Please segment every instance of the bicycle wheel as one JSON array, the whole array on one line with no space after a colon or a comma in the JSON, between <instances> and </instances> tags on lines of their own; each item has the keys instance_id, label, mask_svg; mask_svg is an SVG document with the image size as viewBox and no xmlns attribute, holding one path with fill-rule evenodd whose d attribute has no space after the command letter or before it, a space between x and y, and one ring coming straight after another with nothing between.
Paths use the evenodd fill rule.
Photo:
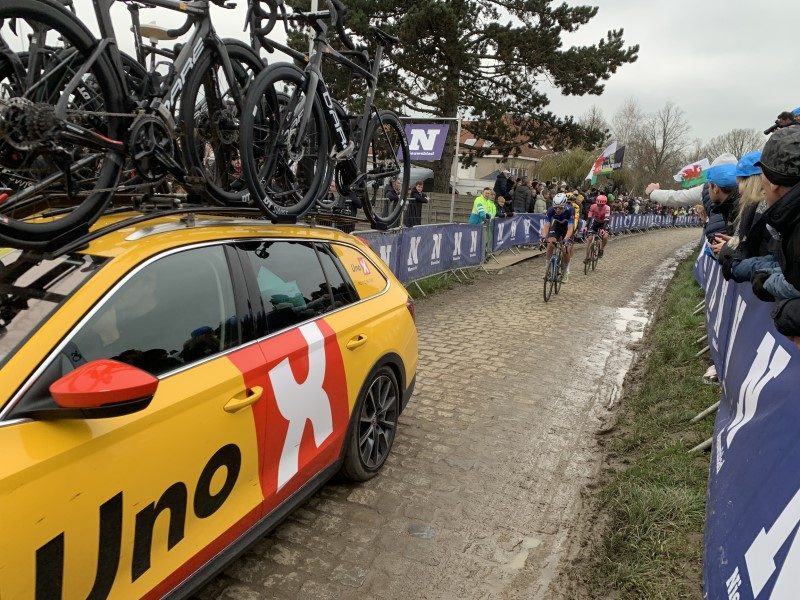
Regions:
<instances>
[{"instance_id":1,"label":"bicycle wheel","mask_svg":"<svg viewBox=\"0 0 800 600\"><path fill-rule=\"evenodd\" d=\"M589 242L587 248L587 252L586 257L584 261L584 274L587 275L589 271L591 262L592 262L593 238Z\"/></svg>"},{"instance_id":2,"label":"bicycle wheel","mask_svg":"<svg viewBox=\"0 0 800 600\"><path fill-rule=\"evenodd\" d=\"M122 112L124 105L118 77L107 58L101 55L87 70L67 97L66 124L55 117L55 108L72 80L88 61L97 44L88 29L70 13L54 3L38 0L5 0L0 6L0 46L6 49L0 60L3 84L0 93L0 169L2 173L3 216L0 220L0 244L28 249L53 249L83 234L100 215L116 189L123 164L123 140L126 118L107 114ZM72 208L55 218L28 221L31 203L44 199ZM97 139L113 144L113 150L102 148ZM92 141L87 134L73 132L90 130Z\"/></svg>"},{"instance_id":3,"label":"bicycle wheel","mask_svg":"<svg viewBox=\"0 0 800 600\"><path fill-rule=\"evenodd\" d=\"M596 270L596 268L599 258L599 250L601 245L599 240L596 240L593 245L592 254L592 259L591 263L592 267L592 271Z\"/></svg>"},{"instance_id":4,"label":"bicycle wheel","mask_svg":"<svg viewBox=\"0 0 800 600\"><path fill-rule=\"evenodd\" d=\"M544 280L544 287L543 294L545 302L548 302L553 292L554 280L554 276L553 276L555 265L553 258L551 258L549 262L546 270L546 274Z\"/></svg>"},{"instance_id":5,"label":"bicycle wheel","mask_svg":"<svg viewBox=\"0 0 800 600\"><path fill-rule=\"evenodd\" d=\"M398 224L407 201L411 166L407 141L403 126L396 114L390 111L381 111L378 115L373 117L368 124L359 151L359 169L361 176L362 207L366 216L374 228L384 230ZM395 179L400 179L400 188L397 192L400 200L392 202L388 197L386 187Z\"/></svg>"},{"instance_id":6,"label":"bicycle wheel","mask_svg":"<svg viewBox=\"0 0 800 600\"><path fill-rule=\"evenodd\" d=\"M249 47L238 41L226 40L224 44L229 56L234 73L234 82L229 82L225 75L222 58L215 49L209 48L203 52L188 77L181 98L181 118L183 125L182 146L189 173L193 175L199 174L205 182L205 190L213 201L226 205L234 205L247 202L250 198L247 186L242 176L239 133L241 116L236 106L232 92L232 84L238 87L240 97L244 100L250 83L263 68L263 64L256 53Z\"/></svg>"},{"instance_id":7,"label":"bicycle wheel","mask_svg":"<svg viewBox=\"0 0 800 600\"><path fill-rule=\"evenodd\" d=\"M250 85L245 101L240 134L243 173L251 196L272 220L284 218L292 219L301 216L313 205L316 198L324 192L323 186L328 166L328 132L319 97L314 97L312 104L312 111L299 153L292 152L292 145L298 134L297 130L304 108L306 98L304 73L288 63L276 63L263 70Z\"/></svg>"},{"instance_id":8,"label":"bicycle wheel","mask_svg":"<svg viewBox=\"0 0 800 600\"><path fill-rule=\"evenodd\" d=\"M556 270L556 274L554 288L554 292L557 296L560 291L562 283L561 274L562 276L562 259L561 252L557 250Z\"/></svg>"}]
</instances>

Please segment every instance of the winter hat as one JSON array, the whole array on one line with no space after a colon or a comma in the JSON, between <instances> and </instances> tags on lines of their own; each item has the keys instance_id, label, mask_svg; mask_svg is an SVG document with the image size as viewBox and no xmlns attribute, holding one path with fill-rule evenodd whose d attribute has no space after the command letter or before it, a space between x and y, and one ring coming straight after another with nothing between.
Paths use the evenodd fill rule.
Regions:
<instances>
[{"instance_id":1,"label":"winter hat","mask_svg":"<svg viewBox=\"0 0 800 600\"><path fill-rule=\"evenodd\" d=\"M761 174L762 170L756 164L760 159L762 154L762 150L756 150L743 155L736 166L735 177L749 177L755 175Z\"/></svg>"},{"instance_id":2,"label":"winter hat","mask_svg":"<svg viewBox=\"0 0 800 600\"><path fill-rule=\"evenodd\" d=\"M731 164L735 165L738 161L737 157L730 153L723 153L713 160L711 164L712 168L714 166L726 164Z\"/></svg>"},{"instance_id":3,"label":"winter hat","mask_svg":"<svg viewBox=\"0 0 800 600\"><path fill-rule=\"evenodd\" d=\"M759 161L754 164L762 168L764 176L773 184L784 186L793 186L800 182L800 127L794 126L779 129L772 135L766 143Z\"/></svg>"}]
</instances>

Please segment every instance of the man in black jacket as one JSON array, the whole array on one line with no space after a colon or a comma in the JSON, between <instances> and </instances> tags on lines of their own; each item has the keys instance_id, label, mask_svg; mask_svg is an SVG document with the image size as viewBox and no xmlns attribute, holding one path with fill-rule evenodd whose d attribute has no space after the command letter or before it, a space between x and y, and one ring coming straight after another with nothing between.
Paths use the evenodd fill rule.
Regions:
<instances>
[{"instance_id":1,"label":"man in black jacket","mask_svg":"<svg viewBox=\"0 0 800 600\"><path fill-rule=\"evenodd\" d=\"M762 168L762 183L768 207L764 214L764 220L780 234L780 247L777 257L787 281L796 288L800 289L800 127L786 127L775 132L766 143L760 160L756 165ZM791 338L800 346L800 299L779 301L772 311L777 330Z\"/></svg>"}]
</instances>

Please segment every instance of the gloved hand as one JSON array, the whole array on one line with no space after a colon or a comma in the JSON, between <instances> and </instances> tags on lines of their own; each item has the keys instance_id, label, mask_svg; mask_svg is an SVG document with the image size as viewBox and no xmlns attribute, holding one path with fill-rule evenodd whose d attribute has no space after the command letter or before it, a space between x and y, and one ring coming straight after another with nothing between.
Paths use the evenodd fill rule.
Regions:
<instances>
[{"instance_id":1,"label":"gloved hand","mask_svg":"<svg viewBox=\"0 0 800 600\"><path fill-rule=\"evenodd\" d=\"M752 281L752 289L757 298L766 302L774 302L776 298L763 287L769 277L769 273L759 271L754 274Z\"/></svg>"}]
</instances>

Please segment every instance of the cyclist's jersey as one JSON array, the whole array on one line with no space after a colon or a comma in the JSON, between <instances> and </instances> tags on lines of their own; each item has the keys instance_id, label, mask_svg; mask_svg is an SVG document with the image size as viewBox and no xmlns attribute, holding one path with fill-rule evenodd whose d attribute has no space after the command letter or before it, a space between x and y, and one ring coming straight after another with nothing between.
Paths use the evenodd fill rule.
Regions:
<instances>
[{"instance_id":1,"label":"cyclist's jersey","mask_svg":"<svg viewBox=\"0 0 800 600\"><path fill-rule=\"evenodd\" d=\"M557 214L554 207L550 207L547 211L547 218L551 225L558 225L566 227L570 223L575 221L575 213L573 207L568 203L564 210L561 214Z\"/></svg>"},{"instance_id":2,"label":"cyclist's jersey","mask_svg":"<svg viewBox=\"0 0 800 600\"><path fill-rule=\"evenodd\" d=\"M602 206L595 203L591 207L588 214L588 219L600 223L605 223L610 220L611 216L611 209L607 204Z\"/></svg>"},{"instance_id":3,"label":"cyclist's jersey","mask_svg":"<svg viewBox=\"0 0 800 600\"><path fill-rule=\"evenodd\" d=\"M579 230L580 216L580 205L573 201L568 202L572 206L575 215L573 221L574 230L577 231Z\"/></svg>"}]
</instances>

